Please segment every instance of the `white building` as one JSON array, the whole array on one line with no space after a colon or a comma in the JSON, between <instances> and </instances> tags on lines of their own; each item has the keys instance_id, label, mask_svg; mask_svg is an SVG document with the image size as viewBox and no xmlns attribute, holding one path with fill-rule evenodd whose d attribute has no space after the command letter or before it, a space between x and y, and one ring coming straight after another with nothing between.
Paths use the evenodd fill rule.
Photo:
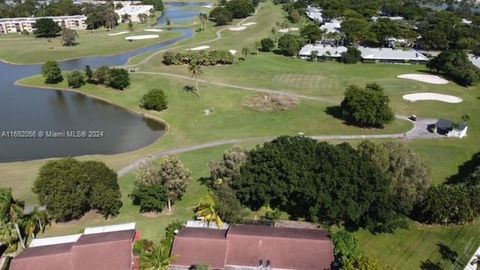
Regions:
<instances>
[{"instance_id":1,"label":"white building","mask_svg":"<svg viewBox=\"0 0 480 270\"><path fill-rule=\"evenodd\" d=\"M425 63L429 60L426 56L415 50L411 49L407 50L388 48L373 48L361 46L357 48L361 53L362 60L365 62L370 62L377 63L381 62L388 63ZM312 51L317 51L317 56L321 57L323 56L327 58L339 58L343 53L347 51L347 47L341 46L334 46L322 44L307 44L300 50L299 55L302 59L310 59Z\"/></svg>"},{"instance_id":2,"label":"white building","mask_svg":"<svg viewBox=\"0 0 480 270\"><path fill-rule=\"evenodd\" d=\"M68 16L46 17L32 17L10 18L6 18L0 19L0 34L13 33L20 33L24 31L31 33L35 30L35 26L36 20L46 18L52 19L55 22L60 26L76 30L81 30L86 29L87 25L85 24L86 16L82 15L77 15L73 16Z\"/></svg>"},{"instance_id":3,"label":"white building","mask_svg":"<svg viewBox=\"0 0 480 270\"><path fill-rule=\"evenodd\" d=\"M333 19L329 22L325 22L322 26L321 24L320 29L325 31L325 33L337 33L341 31L341 26L342 20L337 19Z\"/></svg>"},{"instance_id":4,"label":"white building","mask_svg":"<svg viewBox=\"0 0 480 270\"><path fill-rule=\"evenodd\" d=\"M473 65L474 65L478 68L480 69L480 57L472 55L468 55L469 58Z\"/></svg>"},{"instance_id":5,"label":"white building","mask_svg":"<svg viewBox=\"0 0 480 270\"><path fill-rule=\"evenodd\" d=\"M126 14L130 15L130 20L133 22L140 22L140 20L137 15L144 14L148 15L150 14L150 10L153 9L153 5L126 5L120 9L115 10L116 13L121 17Z\"/></svg>"},{"instance_id":6,"label":"white building","mask_svg":"<svg viewBox=\"0 0 480 270\"><path fill-rule=\"evenodd\" d=\"M318 22L322 22L323 21L322 10L318 8L312 6L308 6L307 8L306 15L311 19Z\"/></svg>"},{"instance_id":7,"label":"white building","mask_svg":"<svg viewBox=\"0 0 480 270\"><path fill-rule=\"evenodd\" d=\"M435 123L434 128L434 133L436 133L447 136L448 137L453 137L462 138L466 136L467 136L468 125L466 123L456 124L451 121L443 119L440 119Z\"/></svg>"}]
</instances>

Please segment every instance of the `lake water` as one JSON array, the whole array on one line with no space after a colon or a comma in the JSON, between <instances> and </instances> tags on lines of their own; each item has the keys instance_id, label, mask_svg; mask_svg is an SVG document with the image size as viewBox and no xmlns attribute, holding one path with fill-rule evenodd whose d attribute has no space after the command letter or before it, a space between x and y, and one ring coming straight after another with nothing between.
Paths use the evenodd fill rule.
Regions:
<instances>
[{"instance_id":1,"label":"lake water","mask_svg":"<svg viewBox=\"0 0 480 270\"><path fill-rule=\"evenodd\" d=\"M13 65L0 62L0 162L20 161L56 157L77 156L95 154L112 154L132 151L151 144L165 134L166 128L162 123L131 113L116 106L73 92L30 88L14 85L17 80L40 73L41 65ZM83 69L86 64L94 68L104 65L114 66L125 64L130 57L168 47L176 42L193 36L193 31L189 29L176 29L182 33L181 37L151 46L112 56L96 57L88 57L60 62L62 70ZM174 23L198 16L198 12L192 13L192 7L174 3L167 5L167 12ZM15 131L22 131L20 136L27 135L24 131L31 131L36 133L37 138L13 138L20 135L11 135ZM101 138L86 138L83 132L87 132L86 136L99 137ZM38 134L43 134L43 138L38 138ZM177 7L182 5L186 10Z\"/></svg>"}]
</instances>

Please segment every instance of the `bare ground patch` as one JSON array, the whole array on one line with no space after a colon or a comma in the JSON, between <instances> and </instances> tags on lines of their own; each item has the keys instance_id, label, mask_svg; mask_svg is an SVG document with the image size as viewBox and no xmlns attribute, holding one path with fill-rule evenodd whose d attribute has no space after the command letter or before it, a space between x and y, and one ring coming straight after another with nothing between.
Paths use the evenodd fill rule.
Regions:
<instances>
[{"instance_id":1,"label":"bare ground patch","mask_svg":"<svg viewBox=\"0 0 480 270\"><path fill-rule=\"evenodd\" d=\"M287 111L291 110L297 107L300 103L299 98L284 95L272 94L256 94L258 95L250 96L243 100L242 105L244 107L252 110L264 112Z\"/></svg>"}]
</instances>

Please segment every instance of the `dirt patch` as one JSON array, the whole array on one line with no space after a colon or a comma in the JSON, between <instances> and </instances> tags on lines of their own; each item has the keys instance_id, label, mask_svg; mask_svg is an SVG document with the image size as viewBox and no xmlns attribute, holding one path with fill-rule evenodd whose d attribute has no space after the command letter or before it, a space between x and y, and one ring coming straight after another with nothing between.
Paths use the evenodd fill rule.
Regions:
<instances>
[{"instance_id":1,"label":"dirt patch","mask_svg":"<svg viewBox=\"0 0 480 270\"><path fill-rule=\"evenodd\" d=\"M267 112L282 111L286 111L291 110L297 107L300 103L299 98L284 95L270 94L258 94L253 96L247 97L242 103L243 107L257 111Z\"/></svg>"}]
</instances>

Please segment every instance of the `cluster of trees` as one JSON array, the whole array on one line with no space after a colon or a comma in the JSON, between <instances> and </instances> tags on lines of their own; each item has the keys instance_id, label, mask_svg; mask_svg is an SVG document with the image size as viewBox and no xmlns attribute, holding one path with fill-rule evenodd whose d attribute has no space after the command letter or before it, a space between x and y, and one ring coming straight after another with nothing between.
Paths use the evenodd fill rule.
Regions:
<instances>
[{"instance_id":1,"label":"cluster of trees","mask_svg":"<svg viewBox=\"0 0 480 270\"><path fill-rule=\"evenodd\" d=\"M293 137L283 136L249 151L236 146L225 153L222 160L209 163L210 176L205 182L211 191L211 195L203 199L199 205L200 209L207 212L212 222L218 223L217 219L231 223L239 223L245 215L245 207L255 210L265 207L270 210L265 218L271 220L277 219L281 211L286 212L292 219L302 218L328 225L342 225L349 229L367 228L372 231L391 231L397 227L405 225L405 217L418 219L418 211L428 197L431 187L431 175L429 167L413 152L403 144L398 142L388 142L380 144L364 141L355 149L348 144L334 145L299 136Z\"/></svg>"},{"instance_id":2,"label":"cluster of trees","mask_svg":"<svg viewBox=\"0 0 480 270\"><path fill-rule=\"evenodd\" d=\"M72 15L78 15L82 14L82 5L74 4L72 0L60 0L52 2L46 5L39 4L36 0L27 0L25 1L18 2L14 5L10 6L0 4L0 18L27 17L61 16Z\"/></svg>"},{"instance_id":3,"label":"cluster of trees","mask_svg":"<svg viewBox=\"0 0 480 270\"><path fill-rule=\"evenodd\" d=\"M146 161L138 168L136 177L135 188L129 196L131 197L134 204L140 206L140 212L161 212L166 205L168 207L168 211L172 211L172 206L176 201L181 199L186 190L187 185L191 180L191 173L182 163L177 157L171 156L163 157L158 168L157 168L151 160Z\"/></svg>"},{"instance_id":4,"label":"cluster of trees","mask_svg":"<svg viewBox=\"0 0 480 270\"><path fill-rule=\"evenodd\" d=\"M466 86L470 86L476 84L480 79L480 70L472 64L467 55L464 51L458 50L448 50L441 53L427 63L427 67L432 71L444 74L446 76L452 79L461 85Z\"/></svg>"},{"instance_id":5,"label":"cluster of trees","mask_svg":"<svg viewBox=\"0 0 480 270\"><path fill-rule=\"evenodd\" d=\"M248 17L254 12L255 8L260 2L256 0L233 0L228 2L222 4L222 5L215 8L211 11L209 15L209 19L213 21L218 25L225 25L231 23L233 19L244 18Z\"/></svg>"},{"instance_id":6,"label":"cluster of trees","mask_svg":"<svg viewBox=\"0 0 480 270\"><path fill-rule=\"evenodd\" d=\"M46 207L48 213L54 220L62 222L80 218L87 212L91 210L95 210L102 214L105 218L117 215L122 204L120 192L116 172L106 166L103 162L95 161L79 161L72 158L65 158L46 162L40 169L37 178L34 183L33 192L38 195L38 198L41 204Z\"/></svg>"},{"instance_id":7,"label":"cluster of trees","mask_svg":"<svg viewBox=\"0 0 480 270\"><path fill-rule=\"evenodd\" d=\"M84 71L86 78L86 82L98 85L99 84L116 89L122 90L130 85L130 77L127 69L121 68L110 68L107 66L101 66L96 69L93 73L89 66L86 66Z\"/></svg>"},{"instance_id":8,"label":"cluster of trees","mask_svg":"<svg viewBox=\"0 0 480 270\"><path fill-rule=\"evenodd\" d=\"M144 95L143 96L140 102L140 107L141 107L147 110L153 110L160 111L164 110L168 108L168 102L164 90L156 88L150 90Z\"/></svg>"},{"instance_id":9,"label":"cluster of trees","mask_svg":"<svg viewBox=\"0 0 480 270\"><path fill-rule=\"evenodd\" d=\"M234 60L234 56L230 52L226 50L213 50L208 52L203 51L199 52L194 51L180 52L175 53L171 52L167 52L163 54L163 63L167 65L180 65L189 64L193 62L199 65L205 66L214 65L221 65L232 64Z\"/></svg>"},{"instance_id":10,"label":"cluster of trees","mask_svg":"<svg viewBox=\"0 0 480 270\"><path fill-rule=\"evenodd\" d=\"M130 79L128 71L122 68L110 68L107 66L101 66L94 71L87 65L85 68L83 73L79 71L74 71L67 74L67 81L69 86L73 88L78 88L88 83L95 84L99 84L116 89L122 90L130 85ZM47 61L42 67L42 74L45 79L44 82L48 84L56 84L63 81L63 77L61 69L56 61Z\"/></svg>"},{"instance_id":11,"label":"cluster of trees","mask_svg":"<svg viewBox=\"0 0 480 270\"><path fill-rule=\"evenodd\" d=\"M389 104L390 101L388 96L384 94L383 88L378 83L370 83L372 84L367 84L365 88L354 85L348 87L345 92L345 97L340 106L342 116L348 123L364 127L382 127L386 124L394 120L394 114Z\"/></svg>"},{"instance_id":12,"label":"cluster of trees","mask_svg":"<svg viewBox=\"0 0 480 270\"><path fill-rule=\"evenodd\" d=\"M49 18L44 18L36 20L36 28L34 32L35 36L41 38L52 38L61 35L62 42L63 46L72 46L76 45L75 41L78 36L78 34L76 30L65 28L67 27L61 27L55 22Z\"/></svg>"},{"instance_id":13,"label":"cluster of trees","mask_svg":"<svg viewBox=\"0 0 480 270\"><path fill-rule=\"evenodd\" d=\"M18 249L19 245L24 249L29 237L35 238L39 232L44 232L46 226L50 225L50 217L46 211L39 211L37 207L28 213L25 213L24 202L14 198L10 189L0 187L0 242L6 246L6 253L14 252Z\"/></svg>"}]
</instances>

